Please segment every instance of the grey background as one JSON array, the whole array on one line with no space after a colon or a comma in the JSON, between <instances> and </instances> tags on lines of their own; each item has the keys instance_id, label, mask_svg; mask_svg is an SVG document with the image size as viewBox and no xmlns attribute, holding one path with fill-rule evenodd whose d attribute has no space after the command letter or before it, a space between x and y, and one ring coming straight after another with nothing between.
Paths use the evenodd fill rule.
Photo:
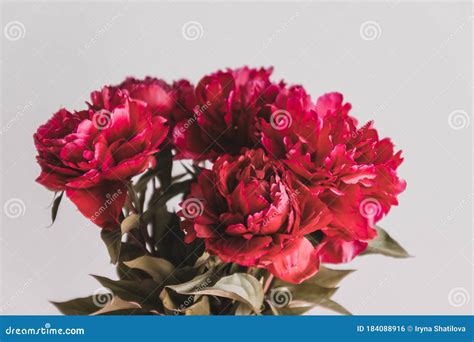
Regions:
<instances>
[{"instance_id":1,"label":"grey background","mask_svg":"<svg viewBox=\"0 0 474 342\"><path fill-rule=\"evenodd\" d=\"M91 91L107 84L120 82L127 75L142 77L148 74L169 80L186 77L195 83L204 74L229 66L275 66L274 78L304 85L314 98L328 91L340 90L353 105L353 114L363 123L373 118L381 136L389 136L404 151L405 161L398 172L408 183L407 191L399 197L401 205L380 222L415 258L399 260L378 256L361 257L347 267L358 270L345 280L335 298L355 314L472 314L472 210L473 202L472 179L472 9L470 2L411 2L389 1L375 2L201 3L165 2L118 3L104 2L65 3L47 1L32 3L11 2L2 4L1 105L1 267L1 289L0 306L4 314L57 314L47 300L64 300L90 294L100 286L87 274L115 277L97 228L89 225L69 201L63 200L56 223L49 228L52 194L33 181L39 173L32 138L33 132L59 108L80 109ZM202 24L202 38L190 41L183 38L182 26L190 20ZM24 24L24 38L8 40L3 28L12 20ZM372 20L380 24L377 39L365 40L360 32L361 24ZM4 207L12 197L20 199L24 206L17 219L8 216ZM454 130L448 122L449 114L457 110L464 111L465 124ZM318 309L314 313L329 313Z\"/></svg>"}]
</instances>

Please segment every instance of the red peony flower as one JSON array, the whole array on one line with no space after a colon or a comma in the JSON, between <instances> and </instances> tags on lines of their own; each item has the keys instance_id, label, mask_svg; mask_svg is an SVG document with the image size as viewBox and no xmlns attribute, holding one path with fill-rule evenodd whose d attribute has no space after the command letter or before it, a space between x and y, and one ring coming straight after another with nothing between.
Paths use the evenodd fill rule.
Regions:
<instances>
[{"instance_id":1,"label":"red peony flower","mask_svg":"<svg viewBox=\"0 0 474 342\"><path fill-rule=\"evenodd\" d=\"M166 137L168 130L165 118L153 115L144 102L134 100L120 90L114 90L111 94L109 88L104 88L102 108L98 108L97 93L92 94L93 108L78 112L70 112L62 108L45 124L40 127L34 136L35 145L38 151L37 159L43 171L36 181L53 191L65 191L67 196L74 202L82 214L89 218L99 226L106 229L113 229L119 226L119 216L127 194L126 184L132 177L141 173L154 162L153 154L158 151L160 145Z\"/></svg>"},{"instance_id":2,"label":"red peony flower","mask_svg":"<svg viewBox=\"0 0 474 342\"><path fill-rule=\"evenodd\" d=\"M171 85L160 79L148 77L142 80L130 77L118 85L102 87L102 90L92 92L91 97L91 107L97 109L109 109L109 107L115 107L121 103L121 94L125 92L129 94L130 98L142 101L146 103L149 111L154 115L159 115L169 119L174 119L175 111L178 119L181 118L180 112L184 110L187 103L188 105L189 92L193 93L194 88L187 80L180 80Z\"/></svg>"},{"instance_id":3,"label":"red peony flower","mask_svg":"<svg viewBox=\"0 0 474 342\"><path fill-rule=\"evenodd\" d=\"M332 214L332 220L322 231L324 244L321 248L322 261L336 263L349 261L365 249L368 241L377 236L373 225L386 214L392 205L397 205L397 195L405 189L405 182L398 178L396 170L402 161L401 152L395 153L392 142L388 139L379 139L371 121L361 128L357 128L357 121L347 114L351 108L350 104L343 104L342 94L332 93L320 97L314 106L309 102L309 98L301 88L282 89L276 99L285 99L268 105L259 115L259 127L262 132L262 143L269 154L281 160L295 177L295 184L309 191L320 199L328 207ZM286 118L284 126L275 125L275 116L284 114Z\"/></svg>"},{"instance_id":4,"label":"red peony flower","mask_svg":"<svg viewBox=\"0 0 474 342\"><path fill-rule=\"evenodd\" d=\"M181 227L186 233L186 243L198 238L204 239L208 251L219 256L223 261L236 263L247 266L265 267L277 277L293 283L299 283L315 274L318 270L320 257L319 252L305 236L323 228L331 219L331 214L321 200L307 192L295 191L291 184L291 180L281 163L266 156L262 149L248 150L237 156L223 155L216 160L212 170L203 170L198 177L197 182L192 185L191 192L181 204L182 210L178 213L184 220Z\"/></svg>"},{"instance_id":5,"label":"red peony flower","mask_svg":"<svg viewBox=\"0 0 474 342\"><path fill-rule=\"evenodd\" d=\"M177 123L173 133L175 145L177 149L177 158L189 158L197 160L213 159L222 154L238 155L243 147L253 148L259 142L256 130L256 115L276 94L280 86L271 83L269 78L273 69L252 69L245 67L236 70L219 71L203 78L195 88L195 101L188 101L188 117Z\"/></svg>"}]
</instances>

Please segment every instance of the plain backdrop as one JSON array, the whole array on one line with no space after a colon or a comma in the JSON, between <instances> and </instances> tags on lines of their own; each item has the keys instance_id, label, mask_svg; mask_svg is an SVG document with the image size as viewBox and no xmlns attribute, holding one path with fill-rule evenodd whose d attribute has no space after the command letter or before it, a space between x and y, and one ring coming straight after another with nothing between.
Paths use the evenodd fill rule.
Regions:
<instances>
[{"instance_id":1,"label":"plain backdrop","mask_svg":"<svg viewBox=\"0 0 474 342\"><path fill-rule=\"evenodd\" d=\"M209 2L13 2L2 3L1 104L1 263L1 289L0 306L3 314L58 314L48 300L59 301L92 294L99 286L88 274L116 277L96 227L91 226L68 200L63 200L57 220L50 228L50 204L54 195L34 182L39 173L32 136L36 129L61 107L81 110L90 92L104 85L121 82L126 76L156 76L169 81L185 77L196 83L203 75L221 68L244 66L275 66L274 80L284 78L289 84L303 84L314 98L328 91L340 91L353 106L352 114L363 123L373 119L382 137L391 137L406 158L398 173L409 183L407 189L399 198L400 202L380 224L412 254L413 258L401 260L380 256L364 256L344 267L358 270L343 281L335 299L356 314L472 314L473 235L472 141L472 6L470 2L277 2L233 3ZM11 203L19 203L19 215L7 212ZM191 21L197 32L185 30ZM16 24L20 39L10 30ZM318 309L313 314L330 313Z\"/></svg>"}]
</instances>

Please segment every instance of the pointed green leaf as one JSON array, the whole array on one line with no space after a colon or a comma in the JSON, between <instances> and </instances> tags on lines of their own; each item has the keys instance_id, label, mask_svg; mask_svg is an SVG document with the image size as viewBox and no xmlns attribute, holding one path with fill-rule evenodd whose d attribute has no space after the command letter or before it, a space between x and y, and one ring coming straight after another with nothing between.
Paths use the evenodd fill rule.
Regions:
<instances>
[{"instance_id":1,"label":"pointed green leaf","mask_svg":"<svg viewBox=\"0 0 474 342\"><path fill-rule=\"evenodd\" d=\"M101 283L101 285L112 291L114 295L115 295L126 301L137 303L144 308L150 308L154 309L162 304L159 298L159 293L163 287L161 285L150 279L144 279L135 281L127 280L112 280L102 276L93 275L93 277Z\"/></svg>"},{"instance_id":2,"label":"pointed green leaf","mask_svg":"<svg viewBox=\"0 0 474 342\"><path fill-rule=\"evenodd\" d=\"M67 315L89 315L95 312L101 308L94 303L100 303L92 296L87 297L79 298L63 302L51 302L62 314Z\"/></svg>"},{"instance_id":3,"label":"pointed green leaf","mask_svg":"<svg viewBox=\"0 0 474 342\"><path fill-rule=\"evenodd\" d=\"M53 224L54 223L57 216L58 211L64 192L61 192L59 196L58 196L54 199L53 204L51 210L51 216L52 220L51 224Z\"/></svg>"},{"instance_id":4,"label":"pointed green leaf","mask_svg":"<svg viewBox=\"0 0 474 342\"><path fill-rule=\"evenodd\" d=\"M185 310L185 315L210 315L211 313L210 309L209 300L207 296L202 296L192 305L186 309Z\"/></svg>"},{"instance_id":5,"label":"pointed green leaf","mask_svg":"<svg viewBox=\"0 0 474 342\"><path fill-rule=\"evenodd\" d=\"M131 268L136 268L142 270L147 273L158 283L160 283L168 279L172 274L175 268L173 264L166 260L161 258L157 258L149 256L142 256L133 260L124 262L124 264Z\"/></svg>"},{"instance_id":6,"label":"pointed green leaf","mask_svg":"<svg viewBox=\"0 0 474 342\"><path fill-rule=\"evenodd\" d=\"M132 302L125 301L120 298L116 296L114 296L111 301L110 301L103 307L99 310L93 313L93 315L101 315L113 312L115 311L131 309L141 309L141 306L139 304Z\"/></svg>"},{"instance_id":7,"label":"pointed green leaf","mask_svg":"<svg viewBox=\"0 0 474 342\"><path fill-rule=\"evenodd\" d=\"M376 227L377 233L377 237L373 240L369 241L368 248L360 255L375 254L380 254L396 258L406 258L410 256L406 250L396 241L383 229L379 227Z\"/></svg>"},{"instance_id":8,"label":"pointed green leaf","mask_svg":"<svg viewBox=\"0 0 474 342\"><path fill-rule=\"evenodd\" d=\"M259 281L254 277L248 274L242 273L236 273L229 276L223 277L212 286L190 293L191 294L203 294L227 298L247 304L251 309L259 314L263 303L264 296L262 287Z\"/></svg>"},{"instance_id":9,"label":"pointed green leaf","mask_svg":"<svg viewBox=\"0 0 474 342\"><path fill-rule=\"evenodd\" d=\"M324 300L330 298L337 290L337 288L328 288L309 282L304 282L300 284L290 284L277 279L273 284L268 296L270 302L273 303L282 304L283 300L287 302L287 306L291 306L294 301L300 301L314 304L318 304ZM285 294L285 298L281 297L283 292Z\"/></svg>"},{"instance_id":10,"label":"pointed green leaf","mask_svg":"<svg viewBox=\"0 0 474 342\"><path fill-rule=\"evenodd\" d=\"M133 229L135 229L139 227L140 221L140 216L137 214L131 214L124 219L121 224L121 230L122 234L125 234L129 232Z\"/></svg>"},{"instance_id":11,"label":"pointed green leaf","mask_svg":"<svg viewBox=\"0 0 474 342\"><path fill-rule=\"evenodd\" d=\"M280 308L277 309L279 313L279 315L296 316L302 315L308 311L316 307L316 305L309 305L307 306L296 306L292 307L292 306Z\"/></svg>"},{"instance_id":12,"label":"pointed green leaf","mask_svg":"<svg viewBox=\"0 0 474 342\"><path fill-rule=\"evenodd\" d=\"M111 261L112 264L116 264L118 262L120 254L121 242L122 235L120 230L116 230L110 231L103 229L101 231L101 237L104 242L106 245Z\"/></svg>"},{"instance_id":13,"label":"pointed green leaf","mask_svg":"<svg viewBox=\"0 0 474 342\"><path fill-rule=\"evenodd\" d=\"M331 269L324 266L320 266L320 268L316 275L305 281L307 283L313 283L319 285L323 287L332 288L337 286L347 275L351 274L355 270L341 270Z\"/></svg>"},{"instance_id":14,"label":"pointed green leaf","mask_svg":"<svg viewBox=\"0 0 474 342\"><path fill-rule=\"evenodd\" d=\"M334 301L331 299L325 299L319 303L319 306L333 311L339 313L343 315L352 315L352 313L348 311L348 310L338 303Z\"/></svg>"},{"instance_id":15,"label":"pointed green leaf","mask_svg":"<svg viewBox=\"0 0 474 342\"><path fill-rule=\"evenodd\" d=\"M252 309L247 305L243 303L239 302L236 309L235 314L237 316L247 316L252 314Z\"/></svg>"},{"instance_id":16,"label":"pointed green leaf","mask_svg":"<svg viewBox=\"0 0 474 342\"><path fill-rule=\"evenodd\" d=\"M188 295L193 294L201 289L207 288L212 285L215 281L215 271L212 269L205 273L197 276L191 280L187 282L179 284L166 286L166 288L172 289L179 294L184 294Z\"/></svg>"},{"instance_id":17,"label":"pointed green leaf","mask_svg":"<svg viewBox=\"0 0 474 342\"><path fill-rule=\"evenodd\" d=\"M332 269L325 266L321 265L319 271L312 277L304 281L303 284L314 284L321 287L326 288L333 288L337 286L343 279L355 270L342 270ZM277 278L273 281L272 288L283 287L294 287L296 284L289 283Z\"/></svg>"}]
</instances>

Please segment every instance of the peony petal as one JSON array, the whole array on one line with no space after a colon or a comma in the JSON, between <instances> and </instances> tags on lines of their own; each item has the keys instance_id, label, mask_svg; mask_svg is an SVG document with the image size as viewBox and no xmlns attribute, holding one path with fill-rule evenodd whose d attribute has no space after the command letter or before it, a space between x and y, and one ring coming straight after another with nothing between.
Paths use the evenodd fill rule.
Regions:
<instances>
[{"instance_id":1,"label":"peony petal","mask_svg":"<svg viewBox=\"0 0 474 342\"><path fill-rule=\"evenodd\" d=\"M317 249L313 247L310 241L305 238L301 238L296 240L289 242L281 252L273 256L271 261L272 263L268 266L268 270L277 277L285 281L298 284L311 277L318 271L320 262L320 257Z\"/></svg>"},{"instance_id":2,"label":"peony petal","mask_svg":"<svg viewBox=\"0 0 474 342\"><path fill-rule=\"evenodd\" d=\"M272 243L272 238L268 236L256 237L249 240L238 237L232 237L206 240L206 247L210 252L219 256L224 262L234 262L246 266L255 266L258 262L259 258L268 253L268 246Z\"/></svg>"},{"instance_id":3,"label":"peony petal","mask_svg":"<svg viewBox=\"0 0 474 342\"><path fill-rule=\"evenodd\" d=\"M323 240L323 246L320 251L321 257L321 261L327 263L345 263L350 261L367 248L368 244L365 242L356 240L350 241L346 241L338 237L333 237Z\"/></svg>"},{"instance_id":4,"label":"peony petal","mask_svg":"<svg viewBox=\"0 0 474 342\"><path fill-rule=\"evenodd\" d=\"M119 217L127 195L126 185L124 183L116 182L106 182L98 186L86 189L76 189L70 188L66 189L66 194L77 207L82 214L100 227L109 230L118 229L120 225Z\"/></svg>"}]
</instances>

